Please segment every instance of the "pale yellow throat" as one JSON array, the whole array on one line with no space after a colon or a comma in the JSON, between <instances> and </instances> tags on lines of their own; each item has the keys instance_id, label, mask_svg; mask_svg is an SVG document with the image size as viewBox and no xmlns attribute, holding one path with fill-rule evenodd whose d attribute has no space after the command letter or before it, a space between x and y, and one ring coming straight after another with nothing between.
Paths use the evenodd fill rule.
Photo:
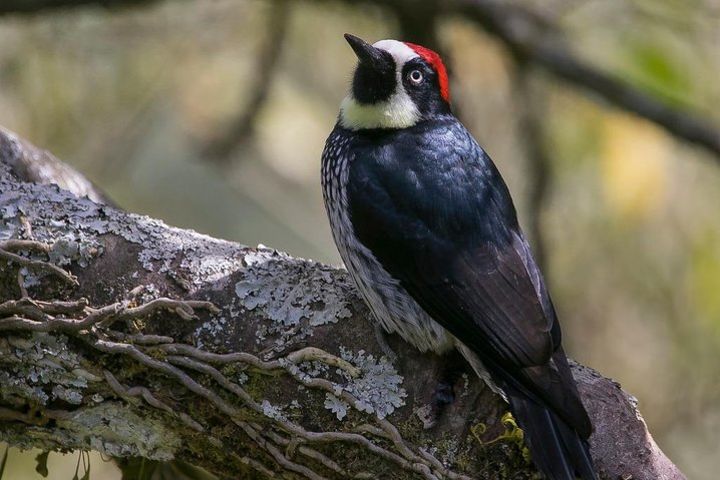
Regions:
<instances>
[{"instance_id":1,"label":"pale yellow throat","mask_svg":"<svg viewBox=\"0 0 720 480\"><path fill-rule=\"evenodd\" d=\"M342 102L340 112L340 123L343 127L353 130L379 128L407 128L416 124L420 119L421 115L414 102L403 89L400 88L386 101L375 104L362 104L356 101L350 93Z\"/></svg>"}]
</instances>

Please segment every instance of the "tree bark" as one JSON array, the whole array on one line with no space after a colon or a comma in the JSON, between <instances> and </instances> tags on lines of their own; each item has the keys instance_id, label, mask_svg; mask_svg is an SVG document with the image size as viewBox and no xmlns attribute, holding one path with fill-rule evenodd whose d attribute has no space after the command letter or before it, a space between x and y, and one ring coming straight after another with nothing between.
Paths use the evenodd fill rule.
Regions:
<instances>
[{"instance_id":1,"label":"tree bark","mask_svg":"<svg viewBox=\"0 0 720 480\"><path fill-rule=\"evenodd\" d=\"M0 131L0 440L23 448L96 450L113 457L135 457L163 461L178 459L197 465L221 478L394 478L455 479L538 478L522 446L522 436L507 413L507 405L480 382L456 354L445 357L421 353L397 338L378 331L344 270L300 259L264 247L252 248L167 226L158 220L121 211L52 185L26 182L17 162L32 162L44 154L8 131ZM573 371L596 430L589 442L601 478L680 479L685 477L661 452L648 432L634 398L590 368L573 363ZM435 389L446 378L454 378L454 401L442 409L432 408Z\"/></svg>"}]
</instances>

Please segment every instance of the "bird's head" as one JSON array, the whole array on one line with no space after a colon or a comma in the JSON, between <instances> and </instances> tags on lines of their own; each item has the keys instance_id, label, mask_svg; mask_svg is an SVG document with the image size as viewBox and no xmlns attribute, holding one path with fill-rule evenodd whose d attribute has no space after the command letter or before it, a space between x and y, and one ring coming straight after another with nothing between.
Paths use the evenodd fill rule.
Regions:
<instances>
[{"instance_id":1,"label":"bird's head","mask_svg":"<svg viewBox=\"0 0 720 480\"><path fill-rule=\"evenodd\" d=\"M358 57L358 63L354 74L350 91L342 103L340 114L340 122L342 126L353 130L383 128L395 129L411 127L422 120L450 113L449 98L449 84L446 69L440 57L436 52L415 44L393 40L381 40L372 45L353 35L345 34L345 38Z\"/></svg>"}]
</instances>

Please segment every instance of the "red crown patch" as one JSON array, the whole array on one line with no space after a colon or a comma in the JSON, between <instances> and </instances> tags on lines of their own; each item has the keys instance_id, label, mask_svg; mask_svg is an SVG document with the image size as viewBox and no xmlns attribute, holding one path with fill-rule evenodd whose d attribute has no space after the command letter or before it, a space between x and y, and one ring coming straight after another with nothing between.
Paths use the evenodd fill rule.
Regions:
<instances>
[{"instance_id":1,"label":"red crown patch","mask_svg":"<svg viewBox=\"0 0 720 480\"><path fill-rule=\"evenodd\" d=\"M403 42L414 51L422 58L431 65L436 72L438 76L441 96L448 102L450 101L449 80L446 68L439 54L432 50L422 46L408 42Z\"/></svg>"}]
</instances>

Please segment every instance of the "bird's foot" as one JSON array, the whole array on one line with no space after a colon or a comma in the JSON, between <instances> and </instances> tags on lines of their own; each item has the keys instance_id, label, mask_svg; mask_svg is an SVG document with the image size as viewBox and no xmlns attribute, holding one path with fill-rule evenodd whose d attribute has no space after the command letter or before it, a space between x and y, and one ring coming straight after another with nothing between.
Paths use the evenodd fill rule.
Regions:
<instances>
[{"instance_id":1,"label":"bird's foot","mask_svg":"<svg viewBox=\"0 0 720 480\"><path fill-rule=\"evenodd\" d=\"M445 382L439 382L434 392L430 403L418 409L415 413L422 422L424 429L429 429L433 427L442 415L446 407L455 402L456 397L453 389L453 385Z\"/></svg>"},{"instance_id":2,"label":"bird's foot","mask_svg":"<svg viewBox=\"0 0 720 480\"><path fill-rule=\"evenodd\" d=\"M454 403L455 399L455 395L452 384L440 381L438 384L433 395L432 403L439 409L443 409L447 405Z\"/></svg>"}]
</instances>

